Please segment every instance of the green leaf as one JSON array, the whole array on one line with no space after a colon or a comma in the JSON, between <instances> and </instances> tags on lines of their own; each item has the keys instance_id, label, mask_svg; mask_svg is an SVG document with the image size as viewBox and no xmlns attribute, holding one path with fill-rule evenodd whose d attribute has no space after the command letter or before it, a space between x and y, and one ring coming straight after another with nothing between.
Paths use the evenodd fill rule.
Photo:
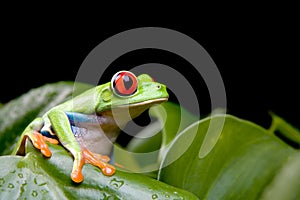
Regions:
<instances>
[{"instance_id":1,"label":"green leaf","mask_svg":"<svg viewBox=\"0 0 300 200\"><path fill-rule=\"evenodd\" d=\"M300 185L300 154L298 153L290 157L283 167L281 168L269 186L265 190L261 199L268 200L290 200L299 199L300 195L300 189L299 191Z\"/></svg>"},{"instance_id":2,"label":"green leaf","mask_svg":"<svg viewBox=\"0 0 300 200\"><path fill-rule=\"evenodd\" d=\"M300 145L300 131L287 122L285 120L278 116L273 113L270 113L272 117L272 123L269 129L272 133L275 133L275 131L279 131L283 136L292 141Z\"/></svg>"},{"instance_id":3,"label":"green leaf","mask_svg":"<svg viewBox=\"0 0 300 200\"><path fill-rule=\"evenodd\" d=\"M127 152L117 147L116 146L114 154L116 162L117 162L124 166L129 170L144 173L155 172L151 174L146 174L156 178L158 169L161 161L161 156L165 147L171 142L173 138L185 128L197 120L198 118L190 113L182 107L177 104L170 102L166 102L156 106L151 107L149 111L149 115L157 119L156 121L146 127L131 140L126 148Z\"/></svg>"},{"instance_id":4,"label":"green leaf","mask_svg":"<svg viewBox=\"0 0 300 200\"><path fill-rule=\"evenodd\" d=\"M83 169L85 180L80 184L76 184L72 182L70 177L73 161L72 157L63 147L56 145L49 145L53 155L49 160L43 157L39 151L32 147L31 143L27 141L27 153L25 157L17 156L4 156L0 157L0 191L2 199L57 199L61 200L66 199L121 199L125 200L144 199L198 199L195 195L183 190L166 184L142 175L124 172L118 169L114 176L106 176L97 168L91 165L85 165Z\"/></svg>"},{"instance_id":5,"label":"green leaf","mask_svg":"<svg viewBox=\"0 0 300 200\"><path fill-rule=\"evenodd\" d=\"M69 98L73 95L76 95L86 90L92 86L85 84L81 83L67 82L59 82L57 83L47 84L38 88L30 90L29 92L9 102L3 106L0 110L0 155L5 155L10 154L16 142L23 131L28 124L35 118L42 115L52 107L64 101Z\"/></svg>"},{"instance_id":6,"label":"green leaf","mask_svg":"<svg viewBox=\"0 0 300 200\"><path fill-rule=\"evenodd\" d=\"M258 199L276 175L293 155L297 152L267 130L253 123L228 115L217 115L197 122L185 129L171 144L163 160L159 174L159 180L177 187L182 188L194 193L201 199ZM285 184L290 184L286 181Z\"/></svg>"},{"instance_id":7,"label":"green leaf","mask_svg":"<svg viewBox=\"0 0 300 200\"><path fill-rule=\"evenodd\" d=\"M194 115L193 115L182 107L181 107L177 104L172 103L170 102L166 102L160 106L154 107L150 110L150 114L155 117L159 119L162 123L162 145L163 147L168 145L175 137L175 136L188 126L200 118Z\"/></svg>"},{"instance_id":8,"label":"green leaf","mask_svg":"<svg viewBox=\"0 0 300 200\"><path fill-rule=\"evenodd\" d=\"M168 145L176 135L189 125L196 121L198 117L193 115L186 110L182 107L177 104L170 102L166 102L156 106L154 106L149 109L149 115L157 119L157 122L150 125L150 127L146 127L143 131L137 134L135 138L133 138L127 146L127 150L134 152L148 152L157 150L163 146Z\"/></svg>"}]
</instances>

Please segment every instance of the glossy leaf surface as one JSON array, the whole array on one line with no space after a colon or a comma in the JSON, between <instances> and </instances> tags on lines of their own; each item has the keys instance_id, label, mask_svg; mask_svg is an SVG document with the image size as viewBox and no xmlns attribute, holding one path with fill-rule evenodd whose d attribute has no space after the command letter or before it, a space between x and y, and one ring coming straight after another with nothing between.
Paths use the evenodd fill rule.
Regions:
<instances>
[{"instance_id":1,"label":"glossy leaf surface","mask_svg":"<svg viewBox=\"0 0 300 200\"><path fill-rule=\"evenodd\" d=\"M283 142L270 132L255 124L229 115L218 115L200 121L185 129L172 143L163 161L161 169L159 173L159 180L178 187L183 188L194 193L201 199L256 199L260 198L275 177L282 169L287 164L289 159L300 153ZM210 151L204 157L202 156L203 146L209 146ZM217 140L216 144L211 147L211 144L205 145L204 141L209 143L212 140ZM281 179L284 184L300 184L294 183ZM293 169L295 174L299 174L297 170ZM298 166L296 162L294 168Z\"/></svg>"}]
</instances>

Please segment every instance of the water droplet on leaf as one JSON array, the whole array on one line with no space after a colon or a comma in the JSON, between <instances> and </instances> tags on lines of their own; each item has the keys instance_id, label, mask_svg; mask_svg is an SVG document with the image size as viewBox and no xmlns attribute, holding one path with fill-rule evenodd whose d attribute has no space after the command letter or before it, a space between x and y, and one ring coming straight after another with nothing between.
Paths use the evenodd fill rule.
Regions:
<instances>
[{"instance_id":1,"label":"water droplet on leaf","mask_svg":"<svg viewBox=\"0 0 300 200\"><path fill-rule=\"evenodd\" d=\"M0 178L0 187L2 187L2 186L5 182L4 178Z\"/></svg>"},{"instance_id":2,"label":"water droplet on leaf","mask_svg":"<svg viewBox=\"0 0 300 200\"><path fill-rule=\"evenodd\" d=\"M38 195L37 191L33 190L32 193L33 198L34 197L38 196Z\"/></svg>"},{"instance_id":3,"label":"water droplet on leaf","mask_svg":"<svg viewBox=\"0 0 300 200\"><path fill-rule=\"evenodd\" d=\"M124 185L124 181L122 180L118 180L115 178L114 178L110 181L110 185L111 185L117 188L118 189Z\"/></svg>"}]
</instances>

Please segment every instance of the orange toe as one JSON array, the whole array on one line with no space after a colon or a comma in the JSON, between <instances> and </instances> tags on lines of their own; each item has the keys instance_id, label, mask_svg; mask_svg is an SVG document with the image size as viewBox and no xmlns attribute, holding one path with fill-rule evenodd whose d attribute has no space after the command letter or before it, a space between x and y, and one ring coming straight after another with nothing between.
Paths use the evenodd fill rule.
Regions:
<instances>
[{"instance_id":1,"label":"orange toe","mask_svg":"<svg viewBox=\"0 0 300 200\"><path fill-rule=\"evenodd\" d=\"M105 166L105 167L101 169L104 175L108 176L112 176L115 172L115 168L113 166L109 165L107 166Z\"/></svg>"},{"instance_id":2,"label":"orange toe","mask_svg":"<svg viewBox=\"0 0 300 200\"><path fill-rule=\"evenodd\" d=\"M84 179L84 175L83 177L82 173L80 169L79 171L77 171L71 174L71 178L74 182L79 183L81 183Z\"/></svg>"},{"instance_id":3,"label":"orange toe","mask_svg":"<svg viewBox=\"0 0 300 200\"><path fill-rule=\"evenodd\" d=\"M34 135L33 145L38 149L40 149L41 153L45 156L47 157L51 157L52 154L50 150L49 149L48 145L46 144L44 139L42 135L40 133L36 132L32 134Z\"/></svg>"},{"instance_id":4,"label":"orange toe","mask_svg":"<svg viewBox=\"0 0 300 200\"><path fill-rule=\"evenodd\" d=\"M44 140L45 141L49 142L49 143L57 145L58 143L59 145L59 141L55 139L46 137L47 136L43 136Z\"/></svg>"},{"instance_id":5,"label":"orange toe","mask_svg":"<svg viewBox=\"0 0 300 200\"><path fill-rule=\"evenodd\" d=\"M106 162L106 163L110 161L110 157L108 156L103 155L94 153L92 153L95 158L104 162Z\"/></svg>"}]
</instances>

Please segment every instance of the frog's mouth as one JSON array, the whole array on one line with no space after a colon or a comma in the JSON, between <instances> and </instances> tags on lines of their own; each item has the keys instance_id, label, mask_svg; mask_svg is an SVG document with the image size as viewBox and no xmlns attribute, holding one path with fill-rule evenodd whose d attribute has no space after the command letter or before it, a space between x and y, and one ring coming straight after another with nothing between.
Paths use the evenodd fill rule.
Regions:
<instances>
[{"instance_id":1,"label":"frog's mouth","mask_svg":"<svg viewBox=\"0 0 300 200\"><path fill-rule=\"evenodd\" d=\"M155 104L159 104L168 100L168 98L159 98L155 99L152 99L141 102L136 103L127 105L117 106L118 107L130 107L128 108L143 106L147 106L145 107L149 106L149 107Z\"/></svg>"}]
</instances>

